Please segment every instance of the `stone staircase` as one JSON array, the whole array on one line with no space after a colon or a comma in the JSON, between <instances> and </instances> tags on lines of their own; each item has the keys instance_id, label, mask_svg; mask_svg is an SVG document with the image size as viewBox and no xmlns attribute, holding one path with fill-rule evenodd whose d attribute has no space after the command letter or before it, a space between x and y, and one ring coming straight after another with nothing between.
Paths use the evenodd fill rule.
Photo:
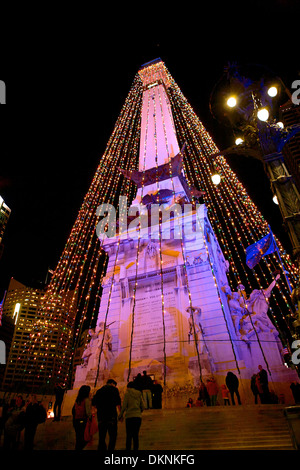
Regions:
<instances>
[{"instance_id":1,"label":"stone staircase","mask_svg":"<svg viewBox=\"0 0 300 470\"><path fill-rule=\"evenodd\" d=\"M140 448L147 450L169 450L173 449L188 450L289 450L295 449L288 423L284 415L283 407L276 405L247 405L245 406L224 406L170 410L160 410L160 420L155 414L157 410L150 410L145 413L140 434Z\"/></svg>"},{"instance_id":2,"label":"stone staircase","mask_svg":"<svg viewBox=\"0 0 300 470\"><path fill-rule=\"evenodd\" d=\"M243 405L241 406L223 406L196 408L181 408L144 411L140 433L140 450L150 451L157 450L213 450L295 450L292 436L287 419L284 413L284 405ZM50 420L38 427L35 443L35 450L74 450L75 436L71 416L65 416L61 422L55 423ZM125 421L118 424L118 434L116 450L124 450L126 438ZM97 450L98 438L97 433L92 443L87 446L85 450Z\"/></svg>"}]
</instances>

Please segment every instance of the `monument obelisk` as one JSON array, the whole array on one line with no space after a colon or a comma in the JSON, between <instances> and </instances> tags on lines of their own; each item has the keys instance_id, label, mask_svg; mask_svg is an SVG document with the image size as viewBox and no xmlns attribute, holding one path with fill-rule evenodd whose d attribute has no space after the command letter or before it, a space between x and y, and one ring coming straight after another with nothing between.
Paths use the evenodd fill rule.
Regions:
<instances>
[{"instance_id":1,"label":"monument obelisk","mask_svg":"<svg viewBox=\"0 0 300 470\"><path fill-rule=\"evenodd\" d=\"M175 205L180 208L172 219L170 236L165 236L169 221L151 225L151 233L145 229L137 238L134 227L131 234L130 225L125 238L117 236L112 239L106 239L103 246L109 256L108 268L103 283L103 292L96 330L102 332L104 323L111 338L109 349L103 341L97 381L101 383L108 377L113 377L121 384L146 369L151 374L168 384L198 383L199 379L213 373L236 369L239 358L231 340L235 334L231 318L226 307L226 297L220 288L226 280L226 263L207 216L205 204L196 204L192 196L198 192L189 186L185 178L182 162L184 151L179 148L167 91L169 85L163 62L158 60L144 65L139 72L144 87L141 117L141 129L139 163L139 170L126 176L137 184L136 198L132 205L141 204L149 212L153 203L161 204L165 210ZM95 362L91 360L88 365L77 369L75 387L87 382L93 385L97 374ZM184 225L184 234L175 232ZM186 214L185 206L190 210Z\"/></svg>"},{"instance_id":2,"label":"monument obelisk","mask_svg":"<svg viewBox=\"0 0 300 470\"><path fill-rule=\"evenodd\" d=\"M77 367L73 388L77 389L84 383L97 388L109 378L115 378L120 388L144 370L167 386L197 385L212 374L220 385L224 383L228 371L234 372L250 391L250 378L257 370L258 364L269 365L273 381L285 388L288 380L295 377L294 371L285 370L281 354L281 345L274 326L260 322L260 330L253 335L249 328L249 313L245 304L237 314L233 307L234 294L229 289L227 275L229 264L225 259L208 217L205 204L200 203L201 191L197 191L186 179L183 160L188 158L188 150L179 147L168 94L170 85L164 63L158 59L141 66L139 73L143 86L143 95L138 169L130 172L120 169L124 176L136 185L136 197L129 208L124 221L120 222L115 236L105 238L102 245L109 257L106 274L102 284L103 290L96 328L90 331L90 341L83 356L83 364Z\"/></svg>"}]
</instances>

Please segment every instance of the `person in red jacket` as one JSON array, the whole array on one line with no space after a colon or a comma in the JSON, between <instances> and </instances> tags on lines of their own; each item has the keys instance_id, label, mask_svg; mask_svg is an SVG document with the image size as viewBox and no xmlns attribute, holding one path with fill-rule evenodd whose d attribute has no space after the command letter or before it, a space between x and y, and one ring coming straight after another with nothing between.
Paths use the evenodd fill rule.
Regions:
<instances>
[{"instance_id":1,"label":"person in red jacket","mask_svg":"<svg viewBox=\"0 0 300 470\"><path fill-rule=\"evenodd\" d=\"M72 409L73 421L73 425L75 432L76 436L76 440L75 449L79 451L83 450L87 443L84 438L84 433L88 418L91 419L92 415L91 411L90 386L83 385L79 390L76 400Z\"/></svg>"},{"instance_id":2,"label":"person in red jacket","mask_svg":"<svg viewBox=\"0 0 300 470\"><path fill-rule=\"evenodd\" d=\"M222 385L221 388L222 396L225 407L227 405L230 405L229 396L229 391L226 386L227 385Z\"/></svg>"},{"instance_id":3,"label":"person in red jacket","mask_svg":"<svg viewBox=\"0 0 300 470\"><path fill-rule=\"evenodd\" d=\"M214 378L212 377L207 381L207 385L206 386L209 396L210 396L211 406L215 406L217 402L218 388L218 386Z\"/></svg>"}]
</instances>

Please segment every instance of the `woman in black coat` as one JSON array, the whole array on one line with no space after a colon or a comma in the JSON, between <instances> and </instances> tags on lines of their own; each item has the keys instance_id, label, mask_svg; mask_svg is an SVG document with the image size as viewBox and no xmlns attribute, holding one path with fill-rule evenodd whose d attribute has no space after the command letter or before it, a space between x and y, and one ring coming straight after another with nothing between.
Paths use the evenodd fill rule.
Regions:
<instances>
[{"instance_id":1,"label":"woman in black coat","mask_svg":"<svg viewBox=\"0 0 300 470\"><path fill-rule=\"evenodd\" d=\"M238 391L239 383L237 376L233 373L232 372L228 372L225 380L227 388L228 388L231 396L232 404L233 405L235 405L234 394L236 395L239 405L241 405L241 403L240 396Z\"/></svg>"}]
</instances>

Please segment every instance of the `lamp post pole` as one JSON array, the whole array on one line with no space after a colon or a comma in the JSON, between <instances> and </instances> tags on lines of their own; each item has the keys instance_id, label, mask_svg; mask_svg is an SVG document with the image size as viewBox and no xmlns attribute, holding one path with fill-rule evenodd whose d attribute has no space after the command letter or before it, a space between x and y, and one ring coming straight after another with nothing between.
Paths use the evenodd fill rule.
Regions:
<instances>
[{"instance_id":1,"label":"lamp post pole","mask_svg":"<svg viewBox=\"0 0 300 470\"><path fill-rule=\"evenodd\" d=\"M281 145L277 148L273 148L275 139L270 131L270 126L263 122L258 124L259 135L259 139L262 149L261 155L265 168L266 173L270 181L272 191L277 197L279 208L292 245L294 258L300 273L300 195L292 177L289 173L284 162ZM300 287L298 283L292 293L292 302L298 306L298 317L293 324L295 328L300 327ZM279 143L284 143L280 139Z\"/></svg>"},{"instance_id":2,"label":"lamp post pole","mask_svg":"<svg viewBox=\"0 0 300 470\"><path fill-rule=\"evenodd\" d=\"M213 156L231 154L247 155L259 159L263 163L265 171L269 179L272 191L277 197L279 208L292 245L295 260L300 273L300 194L285 164L282 151L285 144L295 136L300 130L300 124L294 125L284 129L275 123L266 122L268 118L261 120L258 113L261 102L259 91L261 83L251 81L235 72L231 78L236 83L238 83L240 90L243 90L243 107L237 109L239 115L236 126L243 134L243 140L239 144L214 154ZM294 289L292 293L292 301L298 308L298 317L293 323L294 328L300 328L300 283ZM232 108L238 107L236 98L230 98L227 102L228 106ZM234 124L233 117L230 117L231 124Z\"/></svg>"}]
</instances>

